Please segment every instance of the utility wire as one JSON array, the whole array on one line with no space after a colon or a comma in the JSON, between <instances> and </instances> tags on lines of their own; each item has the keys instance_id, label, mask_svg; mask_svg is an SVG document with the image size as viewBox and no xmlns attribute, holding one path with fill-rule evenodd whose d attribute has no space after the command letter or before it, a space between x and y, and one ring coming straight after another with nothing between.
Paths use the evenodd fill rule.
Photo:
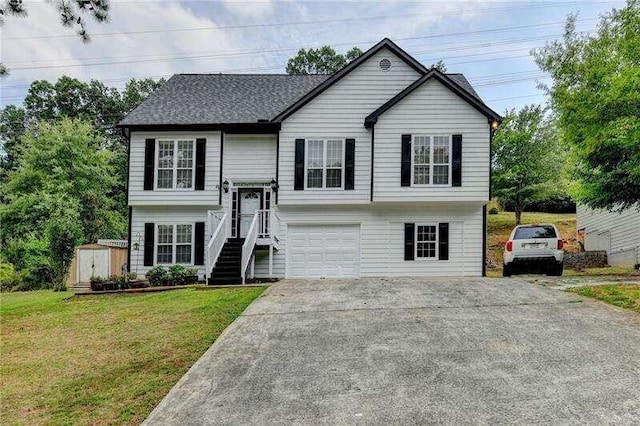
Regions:
<instances>
[{"instance_id":1,"label":"utility wire","mask_svg":"<svg viewBox=\"0 0 640 426\"><path fill-rule=\"evenodd\" d=\"M159 29L128 31L97 33L91 34L92 37L114 36L144 34L150 34L174 32L184 32L239 29L291 26L311 25L320 24L369 21L408 17L425 16L432 16L434 13L415 13L413 14L383 15L379 16L346 18L340 19L329 19L309 21L295 21L275 23L246 24L238 25L230 25L207 27L170 29ZM614 1L593 2L589 1L583 1L581 2L558 2L536 3L517 6L493 7L489 8L460 10L454 11L458 15L463 15L469 12L475 13L487 11L496 12L496 11L559 7L583 5L610 4L618 3ZM74 38L78 36L74 34L60 34L58 35L25 36L5 37L5 40L46 39L59 38Z\"/></svg>"},{"instance_id":2,"label":"utility wire","mask_svg":"<svg viewBox=\"0 0 640 426\"><path fill-rule=\"evenodd\" d=\"M169 57L160 59L140 59L116 61L108 61L89 63L58 65L48 65L28 67L15 67L8 65L13 71L26 70L60 68L73 67L96 66L113 65L133 63L160 62L180 60L213 58L233 56L239 56L269 53L274 53L299 50L299 47L286 47L282 48L242 51L232 51L208 54L204 55L193 55ZM520 30L528 28L561 24L564 24L564 20L552 23L538 24L524 26L506 27L499 29L487 29L465 32L452 33L436 35L409 37L397 39L402 41L432 38L437 37L443 37L455 35L467 35L506 30ZM514 43L515 41L500 40L502 41L480 43L477 47L484 47L507 43ZM456 47L449 47L449 49L466 49L475 48L468 45L463 45ZM342 43L337 45L351 45L371 43L373 42L359 42L355 43ZM520 41L527 41L541 38L530 38L520 39ZM588 21L598 19L598 18L581 19L581 21ZM415 53L418 54L429 52L429 51Z\"/></svg>"}]
</instances>

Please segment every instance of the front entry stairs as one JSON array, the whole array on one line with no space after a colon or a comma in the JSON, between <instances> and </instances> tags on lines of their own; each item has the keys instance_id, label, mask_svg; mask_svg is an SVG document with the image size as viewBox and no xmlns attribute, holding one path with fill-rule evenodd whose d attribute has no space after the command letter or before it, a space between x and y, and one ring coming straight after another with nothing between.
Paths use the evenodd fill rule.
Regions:
<instances>
[{"instance_id":1,"label":"front entry stairs","mask_svg":"<svg viewBox=\"0 0 640 426\"><path fill-rule=\"evenodd\" d=\"M242 248L245 238L230 238L224 245L210 276L209 285L238 284L242 284L241 270L242 256Z\"/></svg>"}]
</instances>

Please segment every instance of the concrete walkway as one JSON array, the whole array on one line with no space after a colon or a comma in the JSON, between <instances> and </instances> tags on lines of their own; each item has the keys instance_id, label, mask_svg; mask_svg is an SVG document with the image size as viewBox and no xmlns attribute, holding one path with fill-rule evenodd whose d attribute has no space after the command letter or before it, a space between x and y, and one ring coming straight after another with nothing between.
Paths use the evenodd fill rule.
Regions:
<instances>
[{"instance_id":1,"label":"concrete walkway","mask_svg":"<svg viewBox=\"0 0 640 426\"><path fill-rule=\"evenodd\" d=\"M435 423L640 423L640 314L517 279L384 279L285 281L272 286L239 317L180 381L147 419L147 424L412 424Z\"/></svg>"}]
</instances>

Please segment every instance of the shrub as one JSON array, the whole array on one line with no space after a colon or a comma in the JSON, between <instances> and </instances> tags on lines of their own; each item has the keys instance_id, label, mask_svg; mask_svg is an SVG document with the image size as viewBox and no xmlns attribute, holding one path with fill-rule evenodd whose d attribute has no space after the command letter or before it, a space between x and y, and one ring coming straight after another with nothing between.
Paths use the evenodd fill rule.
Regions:
<instances>
[{"instance_id":1,"label":"shrub","mask_svg":"<svg viewBox=\"0 0 640 426\"><path fill-rule=\"evenodd\" d=\"M535 212L554 213L576 213L576 204L569 196L559 195L557 196L553 196L542 200L529 203L526 208L527 211ZM514 206L509 203L503 203L503 209L509 211L513 211Z\"/></svg>"},{"instance_id":2,"label":"shrub","mask_svg":"<svg viewBox=\"0 0 640 426\"><path fill-rule=\"evenodd\" d=\"M135 272L128 272L127 275L128 280L136 280L137 278L137 273Z\"/></svg>"},{"instance_id":3,"label":"shrub","mask_svg":"<svg viewBox=\"0 0 640 426\"><path fill-rule=\"evenodd\" d=\"M161 286L164 280L168 278L168 273L161 265L157 265L149 270L145 275L149 282L150 286Z\"/></svg>"},{"instance_id":4,"label":"shrub","mask_svg":"<svg viewBox=\"0 0 640 426\"><path fill-rule=\"evenodd\" d=\"M172 265L169 269L169 276L171 280L172 280L174 284L184 284L187 273L186 274L187 269L182 265Z\"/></svg>"},{"instance_id":5,"label":"shrub","mask_svg":"<svg viewBox=\"0 0 640 426\"><path fill-rule=\"evenodd\" d=\"M491 207L488 212L488 214L492 215L496 215L500 212L499 211L496 207Z\"/></svg>"},{"instance_id":6,"label":"shrub","mask_svg":"<svg viewBox=\"0 0 640 426\"><path fill-rule=\"evenodd\" d=\"M4 262L0 261L0 291L12 291L19 287L22 283L22 278L23 278L19 272L15 271L14 267L9 263Z\"/></svg>"},{"instance_id":7,"label":"shrub","mask_svg":"<svg viewBox=\"0 0 640 426\"><path fill-rule=\"evenodd\" d=\"M90 283L102 283L106 282L107 279L103 277L99 276L91 276L90 279Z\"/></svg>"},{"instance_id":8,"label":"shrub","mask_svg":"<svg viewBox=\"0 0 640 426\"><path fill-rule=\"evenodd\" d=\"M13 277L18 280L12 288L13 291L21 291L36 290L50 287L53 280L53 271L48 254L48 243L46 239L37 238L32 235L27 235L24 239L18 240L9 240L4 248L2 253L7 262L12 265L13 270L18 274Z\"/></svg>"}]
</instances>

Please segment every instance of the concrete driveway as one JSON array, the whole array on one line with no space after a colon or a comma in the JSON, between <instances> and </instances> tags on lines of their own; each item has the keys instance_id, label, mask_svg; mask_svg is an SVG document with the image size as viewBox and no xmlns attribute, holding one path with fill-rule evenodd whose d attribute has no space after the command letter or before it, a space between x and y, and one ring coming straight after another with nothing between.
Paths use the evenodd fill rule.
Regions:
<instances>
[{"instance_id":1,"label":"concrete driveway","mask_svg":"<svg viewBox=\"0 0 640 426\"><path fill-rule=\"evenodd\" d=\"M640 423L640 315L517 279L384 279L285 281L271 287L240 316L180 381L147 419L148 424L289 424L548 423Z\"/></svg>"}]
</instances>

